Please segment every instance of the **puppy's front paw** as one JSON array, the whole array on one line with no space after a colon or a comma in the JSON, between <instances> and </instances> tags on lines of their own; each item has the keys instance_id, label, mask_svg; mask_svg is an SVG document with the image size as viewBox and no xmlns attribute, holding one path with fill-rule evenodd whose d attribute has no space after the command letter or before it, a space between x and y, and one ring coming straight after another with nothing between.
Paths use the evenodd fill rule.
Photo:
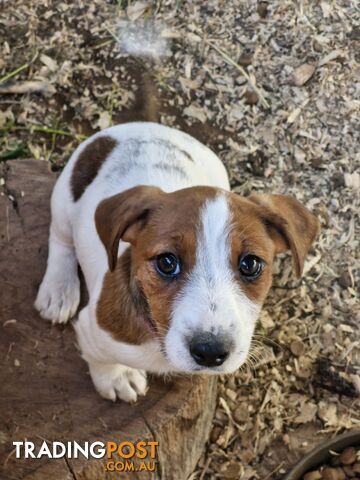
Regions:
<instances>
[{"instance_id":1,"label":"puppy's front paw","mask_svg":"<svg viewBox=\"0 0 360 480\"><path fill-rule=\"evenodd\" d=\"M56 274L46 274L42 282L34 305L42 317L55 323L64 323L74 316L78 307L80 298L80 284L79 279L76 273L68 272L66 273L61 271Z\"/></svg>"},{"instance_id":2,"label":"puppy's front paw","mask_svg":"<svg viewBox=\"0 0 360 480\"><path fill-rule=\"evenodd\" d=\"M135 369L119 364L113 365L95 364L97 365L90 364L90 373L94 384L99 394L104 398L114 401L118 398L129 403L133 403L137 401L138 396L146 395L147 387L146 373L142 370Z\"/></svg>"}]
</instances>

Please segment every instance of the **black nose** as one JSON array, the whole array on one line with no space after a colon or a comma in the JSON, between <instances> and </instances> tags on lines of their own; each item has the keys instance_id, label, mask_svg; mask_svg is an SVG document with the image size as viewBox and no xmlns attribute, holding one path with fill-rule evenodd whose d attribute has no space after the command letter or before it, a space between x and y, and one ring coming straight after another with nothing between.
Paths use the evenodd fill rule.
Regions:
<instances>
[{"instance_id":1,"label":"black nose","mask_svg":"<svg viewBox=\"0 0 360 480\"><path fill-rule=\"evenodd\" d=\"M219 366L224 363L224 362L229 355L229 348L228 343L222 338L209 333L194 336L190 343L190 352L196 363L202 366L212 367Z\"/></svg>"}]
</instances>

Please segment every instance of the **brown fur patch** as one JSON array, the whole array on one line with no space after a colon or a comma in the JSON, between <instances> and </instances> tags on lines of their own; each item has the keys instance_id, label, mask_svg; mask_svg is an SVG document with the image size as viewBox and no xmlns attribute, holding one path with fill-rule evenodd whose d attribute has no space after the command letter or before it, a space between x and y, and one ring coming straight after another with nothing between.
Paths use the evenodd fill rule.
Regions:
<instances>
[{"instance_id":1,"label":"brown fur patch","mask_svg":"<svg viewBox=\"0 0 360 480\"><path fill-rule=\"evenodd\" d=\"M272 265L275 252L274 244L269 235L259 215L259 209L246 199L231 195L230 205L232 206L233 224L230 234L231 256L231 262L234 268L235 276L241 285L241 289L250 300L262 305L270 288L272 280ZM264 270L260 276L253 281L246 280L241 275L238 268L239 261L239 257L246 254L252 254L257 256L263 260L265 264Z\"/></svg>"},{"instance_id":2,"label":"brown fur patch","mask_svg":"<svg viewBox=\"0 0 360 480\"><path fill-rule=\"evenodd\" d=\"M105 276L103 286L97 306L97 319L100 326L105 330L110 332L114 339L124 342L137 345L152 337L150 330L146 328L144 317L149 317L146 300L144 299L140 290L135 290L131 285L131 249L129 248L118 261L116 268L113 273L107 272Z\"/></svg>"},{"instance_id":3,"label":"brown fur patch","mask_svg":"<svg viewBox=\"0 0 360 480\"><path fill-rule=\"evenodd\" d=\"M282 195L254 195L247 199L230 195L234 223L230 236L232 255L232 263L237 271L239 255L253 254L264 260L265 267L261 275L253 281L247 281L237 272L242 289L251 300L262 306L272 281L272 266L274 257L277 253L284 252L290 249L293 256L296 274L300 276L306 255L319 231L319 223L315 216L296 200L291 197Z\"/></svg>"},{"instance_id":4,"label":"brown fur patch","mask_svg":"<svg viewBox=\"0 0 360 480\"><path fill-rule=\"evenodd\" d=\"M108 225L108 229L113 228L115 232L111 237L115 243L117 238L116 230L124 231L123 221L125 212L122 211L123 206L128 213L132 203L131 226L127 225L123 238L133 245L117 262L113 273L107 272L97 310L97 318L100 326L111 333L116 340L138 344L155 335L162 340L166 334L170 321L172 305L176 296L182 289L188 275L193 268L196 258L196 227L199 223L201 208L205 201L216 196L216 190L209 187L195 187L167 194L148 187L137 187L117 196L111 197L103 202L97 216L97 228L105 222L105 218L112 218L113 225ZM156 256L170 251L181 259L182 274L177 278L169 280L160 276L155 268ZM111 251L113 246L111 241L103 244ZM116 208L114 201L120 206L116 216L112 215ZM146 328L149 323L153 323L153 329ZM148 213L144 219L143 211Z\"/></svg>"},{"instance_id":5,"label":"brown fur patch","mask_svg":"<svg viewBox=\"0 0 360 480\"><path fill-rule=\"evenodd\" d=\"M269 234L275 245L276 253L282 252L290 249L292 254L296 274L299 278L302 272L305 259L312 244L319 234L320 230L320 225L318 219L303 205L294 198L286 195L277 195L260 194L253 195L249 198L254 204L259 205L262 209L260 215L264 224L267 228Z\"/></svg>"},{"instance_id":6,"label":"brown fur patch","mask_svg":"<svg viewBox=\"0 0 360 480\"><path fill-rule=\"evenodd\" d=\"M117 144L116 140L108 136L100 136L85 147L78 157L74 166L71 179L71 188L74 200L77 201L82 195L86 189L92 182L95 178L101 166Z\"/></svg>"}]
</instances>

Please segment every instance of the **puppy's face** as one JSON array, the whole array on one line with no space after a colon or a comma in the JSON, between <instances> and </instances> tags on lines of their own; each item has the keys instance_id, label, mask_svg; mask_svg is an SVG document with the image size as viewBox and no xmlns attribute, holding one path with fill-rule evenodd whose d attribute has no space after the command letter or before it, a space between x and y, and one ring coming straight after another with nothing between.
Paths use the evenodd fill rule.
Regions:
<instances>
[{"instance_id":1,"label":"puppy's face","mask_svg":"<svg viewBox=\"0 0 360 480\"><path fill-rule=\"evenodd\" d=\"M132 289L144 299L148 318L154 333L160 339L166 356L177 371L219 373L235 371L246 359L258 314L271 284L273 258L276 253L291 248L295 257L295 265L299 274L306 253L317 232L317 221L306 209L293 199L275 196L259 196L246 199L216 188L196 187L169 193L150 187L138 187L101 202L96 214L96 221L99 234L108 252L110 270L115 269L119 238L131 243L131 255L130 282ZM284 215L279 213L280 206Z\"/></svg>"}]
</instances>

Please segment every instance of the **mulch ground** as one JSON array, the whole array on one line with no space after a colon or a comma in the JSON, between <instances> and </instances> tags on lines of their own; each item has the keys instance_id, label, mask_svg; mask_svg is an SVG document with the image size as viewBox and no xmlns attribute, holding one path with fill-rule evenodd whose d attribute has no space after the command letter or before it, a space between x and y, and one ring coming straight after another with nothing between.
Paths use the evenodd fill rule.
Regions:
<instances>
[{"instance_id":1,"label":"mulch ground","mask_svg":"<svg viewBox=\"0 0 360 480\"><path fill-rule=\"evenodd\" d=\"M249 363L235 375L221 379L217 409L210 441L192 479L279 479L294 461L321 439L360 426L360 358L358 284L359 252L359 136L360 14L356 0L314 1L275 0L268 2L226 0L208 1L103 1L14 0L1 5L0 24L0 162L28 156L51 164L54 171L60 170L80 141L95 131L117 123L142 118L143 99L150 95L143 78L152 78L160 101L159 121L167 125L178 126L211 147L227 165L234 191L246 196L250 191L294 194L321 218L322 235L307 259L303 279L295 280L290 257L284 254L275 265L274 286L263 310Z\"/></svg>"}]
</instances>

